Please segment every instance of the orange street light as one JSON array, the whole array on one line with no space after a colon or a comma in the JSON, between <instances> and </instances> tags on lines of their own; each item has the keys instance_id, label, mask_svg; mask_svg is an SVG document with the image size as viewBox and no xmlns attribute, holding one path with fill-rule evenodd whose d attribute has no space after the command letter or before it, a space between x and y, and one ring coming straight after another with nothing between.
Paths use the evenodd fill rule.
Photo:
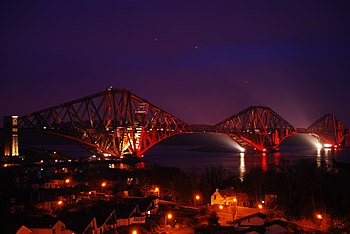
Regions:
<instances>
[{"instance_id":1,"label":"orange street light","mask_svg":"<svg viewBox=\"0 0 350 234\"><path fill-rule=\"evenodd\" d=\"M155 187L154 192L155 192L157 197L159 197L159 193L160 191L159 187Z\"/></svg>"},{"instance_id":2,"label":"orange street light","mask_svg":"<svg viewBox=\"0 0 350 234\"><path fill-rule=\"evenodd\" d=\"M69 178L65 180L66 185L67 184L70 183L70 179Z\"/></svg>"},{"instance_id":3,"label":"orange street light","mask_svg":"<svg viewBox=\"0 0 350 234\"><path fill-rule=\"evenodd\" d=\"M237 201L236 196L233 200L234 203L238 202Z\"/></svg>"},{"instance_id":4,"label":"orange street light","mask_svg":"<svg viewBox=\"0 0 350 234\"><path fill-rule=\"evenodd\" d=\"M165 222L164 223L166 227L167 224L167 220L169 220L173 218L172 214L170 213L168 213L165 217Z\"/></svg>"},{"instance_id":5,"label":"orange street light","mask_svg":"<svg viewBox=\"0 0 350 234\"><path fill-rule=\"evenodd\" d=\"M63 201L61 200L57 202L58 203L56 204L60 206L63 205Z\"/></svg>"},{"instance_id":6,"label":"orange street light","mask_svg":"<svg viewBox=\"0 0 350 234\"><path fill-rule=\"evenodd\" d=\"M223 208L223 206L221 205L219 207L221 211Z\"/></svg>"},{"instance_id":7,"label":"orange street light","mask_svg":"<svg viewBox=\"0 0 350 234\"><path fill-rule=\"evenodd\" d=\"M138 231L134 230L133 229L132 234L137 234L137 232Z\"/></svg>"},{"instance_id":8,"label":"orange street light","mask_svg":"<svg viewBox=\"0 0 350 234\"><path fill-rule=\"evenodd\" d=\"M259 209L262 209L263 207L260 203L258 206Z\"/></svg>"},{"instance_id":9,"label":"orange street light","mask_svg":"<svg viewBox=\"0 0 350 234\"><path fill-rule=\"evenodd\" d=\"M318 214L316 215L317 219L321 220L323 218L321 214Z\"/></svg>"},{"instance_id":10,"label":"orange street light","mask_svg":"<svg viewBox=\"0 0 350 234\"><path fill-rule=\"evenodd\" d=\"M101 185L101 187L105 187L106 186L106 182L102 182Z\"/></svg>"},{"instance_id":11,"label":"orange street light","mask_svg":"<svg viewBox=\"0 0 350 234\"><path fill-rule=\"evenodd\" d=\"M200 196L198 195L196 195L195 198L195 208L197 206L197 202L200 200Z\"/></svg>"}]
</instances>

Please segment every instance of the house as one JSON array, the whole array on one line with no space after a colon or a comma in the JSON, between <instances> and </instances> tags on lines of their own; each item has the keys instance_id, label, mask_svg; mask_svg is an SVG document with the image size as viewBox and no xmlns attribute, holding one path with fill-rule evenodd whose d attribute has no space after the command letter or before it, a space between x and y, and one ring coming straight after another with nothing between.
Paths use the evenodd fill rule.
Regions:
<instances>
[{"instance_id":1,"label":"house","mask_svg":"<svg viewBox=\"0 0 350 234\"><path fill-rule=\"evenodd\" d=\"M245 206L249 206L250 202L249 201L248 195L244 193L239 193L235 192L233 188L228 188L230 189L223 189L219 191L219 189L215 189L217 190L212 194L211 199L211 205L217 205L215 204L222 205L232 205Z\"/></svg>"},{"instance_id":2,"label":"house","mask_svg":"<svg viewBox=\"0 0 350 234\"><path fill-rule=\"evenodd\" d=\"M274 221L266 223L262 225L257 226L253 226L239 231L236 233L253 234L283 234L287 233L287 227L288 223L281 220L274 220Z\"/></svg>"},{"instance_id":3,"label":"house","mask_svg":"<svg viewBox=\"0 0 350 234\"><path fill-rule=\"evenodd\" d=\"M154 196L149 196L151 197L139 198L125 198L124 201L126 203L138 205L139 209L141 215L146 216L152 215L153 214L157 214L158 210L158 197Z\"/></svg>"},{"instance_id":4,"label":"house","mask_svg":"<svg viewBox=\"0 0 350 234\"><path fill-rule=\"evenodd\" d=\"M4 218L3 217L0 223L0 227L1 233L6 234L14 234L12 233L19 234L31 234L32 232L27 226L23 225L22 220L12 220L7 217Z\"/></svg>"},{"instance_id":5,"label":"house","mask_svg":"<svg viewBox=\"0 0 350 234\"><path fill-rule=\"evenodd\" d=\"M18 229L19 230L15 233L18 234L32 234L32 231L28 228L23 225Z\"/></svg>"},{"instance_id":6,"label":"house","mask_svg":"<svg viewBox=\"0 0 350 234\"><path fill-rule=\"evenodd\" d=\"M140 213L138 205L133 204L129 204L125 203L127 204L120 204L116 207L115 212L116 210L117 223L117 227L124 226L128 226L132 224L143 224L145 223L145 219L146 217Z\"/></svg>"},{"instance_id":7,"label":"house","mask_svg":"<svg viewBox=\"0 0 350 234\"><path fill-rule=\"evenodd\" d=\"M42 216L44 217L29 218L25 220L25 224L24 226L32 232L29 233L36 234L65 234L66 226L62 221L56 219L51 216ZM23 227L22 231L26 232L27 230Z\"/></svg>"},{"instance_id":8,"label":"house","mask_svg":"<svg viewBox=\"0 0 350 234\"><path fill-rule=\"evenodd\" d=\"M42 188L48 189L59 188L67 187L71 186L70 184L65 182L67 180L63 179L53 179L55 180L50 180L45 182L42 186Z\"/></svg>"},{"instance_id":9,"label":"house","mask_svg":"<svg viewBox=\"0 0 350 234\"><path fill-rule=\"evenodd\" d=\"M287 233L287 229L288 223L284 221L280 220L274 220L274 221L266 223L265 224L264 226L266 229L265 233L268 234L282 234Z\"/></svg>"},{"instance_id":10,"label":"house","mask_svg":"<svg viewBox=\"0 0 350 234\"><path fill-rule=\"evenodd\" d=\"M90 233L97 232L98 228L96 220L96 218L89 214L84 212L77 212L73 213L70 213L60 218L66 223L66 233L64 234L71 234L75 233L84 234Z\"/></svg>"},{"instance_id":11,"label":"house","mask_svg":"<svg viewBox=\"0 0 350 234\"><path fill-rule=\"evenodd\" d=\"M106 231L115 231L117 226L117 222L116 213L113 207L107 204L100 204L93 207L89 210L89 214L90 214L96 218L96 222L98 231L98 233L103 233Z\"/></svg>"},{"instance_id":12,"label":"house","mask_svg":"<svg viewBox=\"0 0 350 234\"><path fill-rule=\"evenodd\" d=\"M30 226L28 227L32 232L32 234L65 234L65 224L62 222L58 220L55 224L51 225L50 223L42 223L41 226L37 225L33 227L34 226Z\"/></svg>"},{"instance_id":13,"label":"house","mask_svg":"<svg viewBox=\"0 0 350 234\"><path fill-rule=\"evenodd\" d=\"M54 210L58 209L62 206L63 202L59 200L53 199L54 200L49 199L51 200L46 200L35 204L35 207L41 210L47 211L49 213L53 212Z\"/></svg>"},{"instance_id":14,"label":"house","mask_svg":"<svg viewBox=\"0 0 350 234\"><path fill-rule=\"evenodd\" d=\"M253 226L260 226L265 224L266 215L259 212L258 213L252 214L233 221L231 225L232 225L238 230L246 229Z\"/></svg>"},{"instance_id":15,"label":"house","mask_svg":"<svg viewBox=\"0 0 350 234\"><path fill-rule=\"evenodd\" d=\"M264 197L264 203L265 205L269 205L276 201L277 197L277 195L273 194L265 194Z\"/></svg>"}]
</instances>

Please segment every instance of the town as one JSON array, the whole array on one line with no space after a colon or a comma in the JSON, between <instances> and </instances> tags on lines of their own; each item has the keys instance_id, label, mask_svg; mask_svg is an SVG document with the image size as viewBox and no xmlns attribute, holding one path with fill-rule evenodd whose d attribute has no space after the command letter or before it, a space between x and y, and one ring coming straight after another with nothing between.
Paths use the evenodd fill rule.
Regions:
<instances>
[{"instance_id":1,"label":"town","mask_svg":"<svg viewBox=\"0 0 350 234\"><path fill-rule=\"evenodd\" d=\"M77 160L70 159L56 151L47 151L34 148L26 149L27 155L37 155L34 161L19 157L14 159L2 158L1 177L1 195L2 233L147 233L307 233L311 231L325 233L330 230L341 232L347 230L349 224L344 220L350 214L342 208L344 202L348 202L348 190L343 189L343 195L337 195L337 203L330 197L323 197L330 193L328 185L337 190L349 176L348 165L339 164L336 168L336 175L325 168L317 168L306 162L299 162L289 166L288 171L294 168L295 172L272 169L266 172L255 170L247 174L243 182L236 176L224 173L221 166L208 167L202 175L184 173L179 168L146 165L142 162L125 163L114 159L99 160L96 156ZM315 193L312 202L324 206L315 213L313 208L304 206L311 205L307 197L302 201L302 193L307 194L309 189ZM311 173L314 178L304 178L304 185L295 187L292 180L296 173ZM327 181L338 179L337 184L314 185L312 179L317 179L319 175ZM345 218L339 220L339 214ZM328 207L331 200L333 207Z\"/></svg>"}]
</instances>

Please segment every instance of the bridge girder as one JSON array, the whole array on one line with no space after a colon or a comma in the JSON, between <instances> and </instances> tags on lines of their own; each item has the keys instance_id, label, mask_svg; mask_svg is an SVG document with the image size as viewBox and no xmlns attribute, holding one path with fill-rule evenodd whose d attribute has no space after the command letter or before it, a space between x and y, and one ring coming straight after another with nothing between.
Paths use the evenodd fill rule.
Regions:
<instances>
[{"instance_id":1,"label":"bridge girder","mask_svg":"<svg viewBox=\"0 0 350 234\"><path fill-rule=\"evenodd\" d=\"M244 146L243 144L247 145L261 152L264 152L270 150L276 150L280 141L281 141L290 134L295 133L295 128L289 123L269 107L261 106L251 106L224 120L215 125L216 132L225 133L229 135L234 140Z\"/></svg>"},{"instance_id":2,"label":"bridge girder","mask_svg":"<svg viewBox=\"0 0 350 234\"><path fill-rule=\"evenodd\" d=\"M19 127L39 130L58 135L79 141L98 154L106 154L119 157L127 154L140 155L154 144L170 136L190 130L190 126L186 123L127 90L109 88L104 91L85 97L26 115L19 117L18 123Z\"/></svg>"},{"instance_id":3,"label":"bridge girder","mask_svg":"<svg viewBox=\"0 0 350 234\"><path fill-rule=\"evenodd\" d=\"M347 131L344 125L338 120L334 114L325 114L307 128L308 132L311 133L318 135L321 139L323 141L328 144L339 146L341 145L344 140Z\"/></svg>"}]
</instances>

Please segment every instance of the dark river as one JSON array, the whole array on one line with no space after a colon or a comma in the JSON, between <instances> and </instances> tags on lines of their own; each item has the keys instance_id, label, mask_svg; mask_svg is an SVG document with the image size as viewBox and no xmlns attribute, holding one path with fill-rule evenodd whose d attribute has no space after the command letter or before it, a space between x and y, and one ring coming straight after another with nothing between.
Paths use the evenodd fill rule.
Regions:
<instances>
[{"instance_id":1,"label":"dark river","mask_svg":"<svg viewBox=\"0 0 350 234\"><path fill-rule=\"evenodd\" d=\"M326 164L331 167L334 160L350 163L350 151L343 149L317 149L315 145L315 139L308 135L304 134L300 134L293 136L281 143L279 152L263 154L261 153L240 153L237 144L226 135L221 134L200 133L196 134L178 135L161 142L153 147L144 154L144 161L154 163L165 166L173 166L181 168L184 170L194 170L201 172L207 167L214 165L221 165L226 169L242 177L246 172L255 167L259 167L265 171L270 165L274 164L280 166L290 161L302 159L308 159L314 161L316 165Z\"/></svg>"},{"instance_id":2,"label":"dark river","mask_svg":"<svg viewBox=\"0 0 350 234\"><path fill-rule=\"evenodd\" d=\"M255 167L259 167L263 170L267 170L268 167L273 164L280 166L287 162L300 159L307 159L312 160L318 165L325 164L332 166L333 160L350 163L350 150L343 149L333 150L325 149L317 150L315 144L317 143L316 139L306 134L298 134L287 138L280 145L280 151L276 153L266 154L256 154L240 153L239 145L224 134L208 133L196 133L192 134L184 134L171 137L157 144L148 150L144 155L144 159L145 163L155 163L164 166L173 166L178 167L184 170L195 170L200 173L207 167L214 165L221 165L226 169L237 175L242 176L248 171ZM80 147L60 138L47 135L44 136L33 133L27 134L24 132L21 136L20 143L24 146L35 146L40 148L53 149L58 150L65 154L74 158L91 156L91 154Z\"/></svg>"}]
</instances>

